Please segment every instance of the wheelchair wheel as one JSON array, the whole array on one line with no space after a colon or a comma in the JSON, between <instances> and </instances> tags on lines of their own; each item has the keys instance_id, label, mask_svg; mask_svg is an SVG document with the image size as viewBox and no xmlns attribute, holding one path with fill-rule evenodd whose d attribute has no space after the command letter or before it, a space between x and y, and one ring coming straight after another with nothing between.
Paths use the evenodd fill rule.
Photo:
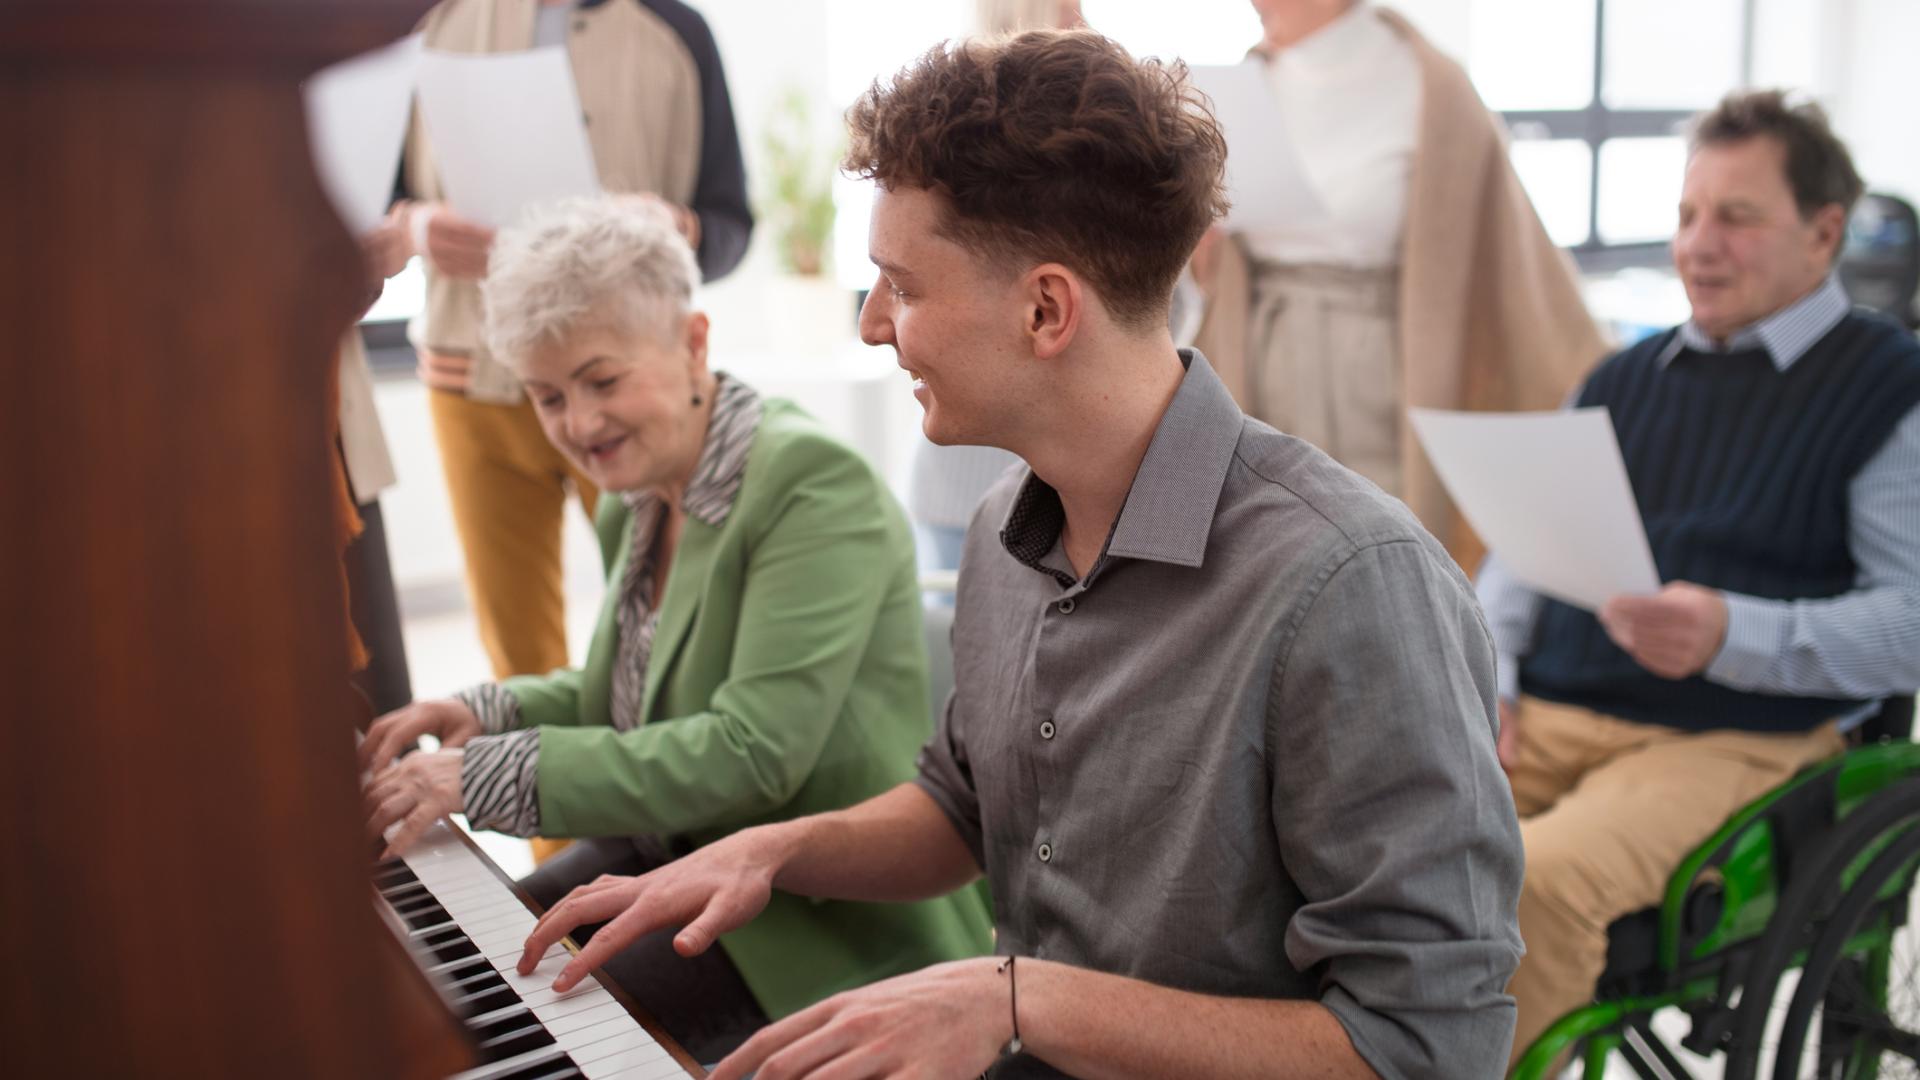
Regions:
<instances>
[{"instance_id":1,"label":"wheelchair wheel","mask_svg":"<svg viewBox=\"0 0 1920 1080\"><path fill-rule=\"evenodd\" d=\"M1871 899L1876 895L1865 871L1855 875L1843 893L1843 878L1868 855L1920 832L1920 777L1912 777L1888 786L1822 835L1794 871L1792 884L1785 890L1740 986L1735 1029L1727 1047L1726 1078L1738 1080L1761 1076L1802 1080L1807 1076L1875 1077L1875 1071L1817 1071L1821 1028L1839 1024L1823 1042L1831 1059L1847 1032L1858 1034L1867 1019L1837 1007L1830 1022L1824 1002L1825 986L1809 989L1796 1023L1784 1024L1777 997L1792 982L1793 969L1828 955L1831 972L1801 982L1830 984L1838 995L1847 992L1846 960L1871 955L1871 950L1847 945L1856 936L1846 923L1867 924L1877 913ZM1879 990L1893 987L1890 947L1859 972L1866 997L1891 1003ZM1876 857L1870 865L1884 887L1903 867L1911 871L1912 853L1903 860L1883 866ZM1897 1024L1888 1023L1889 1040L1896 1031L1920 1031L1915 1009L1908 1006ZM1920 1071L1901 1073L1890 1063L1884 1076L1920 1075ZM1908 977L1905 993L1909 999L1920 982ZM1787 1036L1798 1036L1798 1050L1782 1044ZM1863 1048L1858 1055L1863 1061L1871 1058L1871 1051Z\"/></svg>"},{"instance_id":2,"label":"wheelchair wheel","mask_svg":"<svg viewBox=\"0 0 1920 1080\"><path fill-rule=\"evenodd\" d=\"M1772 1074L1775 1080L1864 1080L1920 1077L1920 966L1912 952L1913 943L1902 934L1916 858L1920 858L1920 828L1909 827L1894 837L1855 879L1833 911L1810 949L1783 1022Z\"/></svg>"}]
</instances>

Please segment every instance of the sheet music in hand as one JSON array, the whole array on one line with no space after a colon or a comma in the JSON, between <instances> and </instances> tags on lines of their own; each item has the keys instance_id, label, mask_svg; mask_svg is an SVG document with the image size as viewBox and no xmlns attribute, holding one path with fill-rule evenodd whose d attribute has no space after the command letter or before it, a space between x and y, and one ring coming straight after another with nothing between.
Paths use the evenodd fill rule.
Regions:
<instances>
[{"instance_id":1,"label":"sheet music in hand","mask_svg":"<svg viewBox=\"0 0 1920 1080\"><path fill-rule=\"evenodd\" d=\"M511 224L530 206L566 197L599 194L600 189L582 109L565 49L548 47L515 53L472 55L423 50L418 83L419 107L447 199L458 213L495 227Z\"/></svg>"},{"instance_id":2,"label":"sheet music in hand","mask_svg":"<svg viewBox=\"0 0 1920 1080\"><path fill-rule=\"evenodd\" d=\"M1608 410L1598 407L1539 413L1475 413L1409 409L1411 423L1438 475L1469 524L1515 576L1542 593L1592 612L1616 595L1645 595L1659 591L1660 582Z\"/></svg>"},{"instance_id":3,"label":"sheet music in hand","mask_svg":"<svg viewBox=\"0 0 1920 1080\"><path fill-rule=\"evenodd\" d=\"M313 75L303 85L311 149L317 173L343 222L356 237L379 225L390 203L412 105L422 40L418 34L338 63Z\"/></svg>"}]
</instances>

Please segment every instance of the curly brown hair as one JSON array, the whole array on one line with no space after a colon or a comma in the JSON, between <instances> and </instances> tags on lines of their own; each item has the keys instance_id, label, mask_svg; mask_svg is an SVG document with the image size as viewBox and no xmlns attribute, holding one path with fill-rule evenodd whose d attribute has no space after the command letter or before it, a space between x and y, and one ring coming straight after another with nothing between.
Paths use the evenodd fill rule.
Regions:
<instances>
[{"instance_id":1,"label":"curly brown hair","mask_svg":"<svg viewBox=\"0 0 1920 1080\"><path fill-rule=\"evenodd\" d=\"M1096 289L1118 323L1136 331L1164 324L1174 283L1205 229L1227 209L1222 176L1227 146L1204 98L1190 88L1184 63L1136 60L1117 44L1090 31L1041 31L937 45L884 85L876 81L847 114L852 137L844 169L888 188L931 189L949 204L941 234L973 252L1013 268L1054 261L1081 273Z\"/></svg>"}]
</instances>

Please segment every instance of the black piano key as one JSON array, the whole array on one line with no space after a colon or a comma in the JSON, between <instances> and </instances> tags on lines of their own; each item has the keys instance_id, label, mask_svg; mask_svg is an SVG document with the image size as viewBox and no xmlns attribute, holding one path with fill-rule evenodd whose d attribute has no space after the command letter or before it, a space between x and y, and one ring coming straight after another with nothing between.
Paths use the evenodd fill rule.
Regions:
<instances>
[{"instance_id":1,"label":"black piano key","mask_svg":"<svg viewBox=\"0 0 1920 1080\"><path fill-rule=\"evenodd\" d=\"M415 895L396 896L388 895L387 899L396 912L404 913L425 908L444 909L437 899L431 894L423 890Z\"/></svg>"},{"instance_id":2,"label":"black piano key","mask_svg":"<svg viewBox=\"0 0 1920 1080\"><path fill-rule=\"evenodd\" d=\"M470 957L481 957L480 950L472 941L463 935L457 935L438 944L431 944L426 947L426 953L436 963L446 963Z\"/></svg>"},{"instance_id":3,"label":"black piano key","mask_svg":"<svg viewBox=\"0 0 1920 1080\"><path fill-rule=\"evenodd\" d=\"M442 984L450 994L464 995L496 985L505 985L504 980L491 965L491 963L476 966L469 971L465 971L457 977L447 977Z\"/></svg>"},{"instance_id":4,"label":"black piano key","mask_svg":"<svg viewBox=\"0 0 1920 1080\"><path fill-rule=\"evenodd\" d=\"M543 1052L537 1052L531 1055L531 1060L510 1067L507 1071L490 1076L488 1080L571 1080L585 1075L569 1055L556 1045Z\"/></svg>"},{"instance_id":5,"label":"black piano key","mask_svg":"<svg viewBox=\"0 0 1920 1080\"><path fill-rule=\"evenodd\" d=\"M487 986L454 999L452 1005L462 1016L476 1016L494 1012L520 1004L522 999L502 980L497 985Z\"/></svg>"},{"instance_id":6,"label":"black piano key","mask_svg":"<svg viewBox=\"0 0 1920 1080\"><path fill-rule=\"evenodd\" d=\"M390 865L386 864L376 868L372 876L372 880L376 888L382 890L395 889L414 884L419 884L419 878L403 863L395 862Z\"/></svg>"},{"instance_id":7,"label":"black piano key","mask_svg":"<svg viewBox=\"0 0 1920 1080\"><path fill-rule=\"evenodd\" d=\"M430 908L417 909L411 912L396 912L407 925L410 930L419 930L451 921L451 915L436 905Z\"/></svg>"},{"instance_id":8,"label":"black piano key","mask_svg":"<svg viewBox=\"0 0 1920 1080\"><path fill-rule=\"evenodd\" d=\"M476 1048L485 1062L501 1061L555 1043L555 1039L531 1012L521 1011L475 1028L474 1033Z\"/></svg>"}]
</instances>

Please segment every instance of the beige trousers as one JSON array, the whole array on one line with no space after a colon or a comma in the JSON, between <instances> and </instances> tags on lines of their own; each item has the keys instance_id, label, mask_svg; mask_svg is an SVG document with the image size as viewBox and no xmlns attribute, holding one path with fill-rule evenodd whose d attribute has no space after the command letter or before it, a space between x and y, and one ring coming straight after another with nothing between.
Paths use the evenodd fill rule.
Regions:
<instances>
[{"instance_id":1,"label":"beige trousers","mask_svg":"<svg viewBox=\"0 0 1920 1080\"><path fill-rule=\"evenodd\" d=\"M1398 277L1396 271L1256 262L1253 267L1248 339L1247 394L1254 417L1309 442L1397 497L1402 493L1401 435L1403 395L1398 323Z\"/></svg>"},{"instance_id":2,"label":"beige trousers","mask_svg":"<svg viewBox=\"0 0 1920 1080\"><path fill-rule=\"evenodd\" d=\"M1762 734L1725 730L1696 733L1626 721L1583 709L1525 697L1518 702L1516 760L1509 772L1525 850L1526 868L1518 913L1526 953L1509 987L1519 1006L1512 1061L1559 1017L1590 1002L1605 964L1608 925L1619 917L1658 904L1677 865L1741 808L1811 764L1842 752L1845 742L1832 722L1806 733Z\"/></svg>"}]
</instances>

